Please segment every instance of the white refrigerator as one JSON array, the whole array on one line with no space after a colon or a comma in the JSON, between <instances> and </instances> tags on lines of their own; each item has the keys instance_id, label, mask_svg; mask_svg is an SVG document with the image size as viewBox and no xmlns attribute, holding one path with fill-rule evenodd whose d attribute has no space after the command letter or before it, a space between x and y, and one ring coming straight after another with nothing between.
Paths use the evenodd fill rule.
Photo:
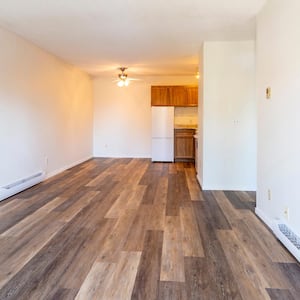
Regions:
<instances>
[{"instance_id":1,"label":"white refrigerator","mask_svg":"<svg viewBox=\"0 0 300 300\"><path fill-rule=\"evenodd\" d=\"M168 107L152 106L152 161L163 162L174 162L174 107Z\"/></svg>"}]
</instances>

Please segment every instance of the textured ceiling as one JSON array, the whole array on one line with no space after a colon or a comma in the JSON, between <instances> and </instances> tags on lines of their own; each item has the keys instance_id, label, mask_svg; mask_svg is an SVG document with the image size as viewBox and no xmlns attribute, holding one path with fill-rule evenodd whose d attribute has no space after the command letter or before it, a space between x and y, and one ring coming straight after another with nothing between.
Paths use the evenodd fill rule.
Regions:
<instances>
[{"instance_id":1,"label":"textured ceiling","mask_svg":"<svg viewBox=\"0 0 300 300\"><path fill-rule=\"evenodd\" d=\"M199 52L204 40L245 40L255 38L255 16L264 4L266 0L171 0L167 1L149 0L54 0L50 1L32 0L0 0L0 26L16 33L44 49L94 75L112 75L116 73L116 68L120 66L128 66L130 74L139 75L190 75L195 73L197 69Z\"/></svg>"}]
</instances>

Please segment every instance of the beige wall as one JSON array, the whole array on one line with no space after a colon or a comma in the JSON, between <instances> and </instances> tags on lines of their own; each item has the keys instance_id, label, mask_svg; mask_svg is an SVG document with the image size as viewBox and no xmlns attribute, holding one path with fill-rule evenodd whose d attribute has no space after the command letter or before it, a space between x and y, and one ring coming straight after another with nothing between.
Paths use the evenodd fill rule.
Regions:
<instances>
[{"instance_id":1,"label":"beige wall","mask_svg":"<svg viewBox=\"0 0 300 300\"><path fill-rule=\"evenodd\" d=\"M151 157L151 85L175 85L194 84L198 82L194 76L169 76L165 77L155 76L153 77L140 77L141 81L134 81L127 87L119 88L111 78L96 78L93 80L94 90L94 155L98 157L100 156L107 157Z\"/></svg>"},{"instance_id":2,"label":"beige wall","mask_svg":"<svg viewBox=\"0 0 300 300\"><path fill-rule=\"evenodd\" d=\"M92 156L93 106L91 80L87 75L76 68L65 63L12 33L0 29L0 146L0 186L13 182L18 179L23 178L42 170L46 170L49 176Z\"/></svg>"},{"instance_id":3,"label":"beige wall","mask_svg":"<svg viewBox=\"0 0 300 300\"><path fill-rule=\"evenodd\" d=\"M271 227L274 218L283 218L300 237L299 179L300 175L300 143L299 139L300 125L299 113L300 109L300 20L299 16L300 4L299 0L269 0L257 19L257 84L258 106L258 169L257 212ZM271 87L271 99L267 100L265 96L266 87ZM286 209L290 210L288 217L283 213ZM269 201L268 190L270 190L271 198Z\"/></svg>"},{"instance_id":4,"label":"beige wall","mask_svg":"<svg viewBox=\"0 0 300 300\"><path fill-rule=\"evenodd\" d=\"M202 122L199 126L199 139L201 138L199 149L199 172L198 177L204 190L256 190L256 107L255 84L255 41L242 41L240 42L205 42L203 52L203 100L199 108L199 118Z\"/></svg>"}]
</instances>

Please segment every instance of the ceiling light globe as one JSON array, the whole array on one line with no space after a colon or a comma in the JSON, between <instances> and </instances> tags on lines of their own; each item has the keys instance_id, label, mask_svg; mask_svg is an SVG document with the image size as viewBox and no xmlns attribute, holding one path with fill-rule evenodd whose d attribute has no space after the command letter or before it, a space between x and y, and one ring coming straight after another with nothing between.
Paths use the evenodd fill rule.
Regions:
<instances>
[{"instance_id":1,"label":"ceiling light globe","mask_svg":"<svg viewBox=\"0 0 300 300\"><path fill-rule=\"evenodd\" d=\"M120 82L119 80L117 84L119 87L123 87L124 85L124 81L120 80Z\"/></svg>"}]
</instances>

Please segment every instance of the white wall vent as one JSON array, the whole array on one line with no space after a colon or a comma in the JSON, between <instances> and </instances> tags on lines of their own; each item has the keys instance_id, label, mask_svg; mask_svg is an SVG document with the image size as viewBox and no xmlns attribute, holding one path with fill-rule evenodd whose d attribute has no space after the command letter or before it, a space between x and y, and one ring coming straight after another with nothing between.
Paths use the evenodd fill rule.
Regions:
<instances>
[{"instance_id":1,"label":"white wall vent","mask_svg":"<svg viewBox=\"0 0 300 300\"><path fill-rule=\"evenodd\" d=\"M300 238L284 221L284 220L279 219L278 221L277 218L274 222L273 231L276 236L283 244L292 254L300 263Z\"/></svg>"},{"instance_id":2,"label":"white wall vent","mask_svg":"<svg viewBox=\"0 0 300 300\"><path fill-rule=\"evenodd\" d=\"M12 183L5 186L0 187L0 201L1 201L24 190L29 188L39 183L44 180L45 176L45 172L39 172L35 174L23 179L17 181Z\"/></svg>"}]
</instances>

